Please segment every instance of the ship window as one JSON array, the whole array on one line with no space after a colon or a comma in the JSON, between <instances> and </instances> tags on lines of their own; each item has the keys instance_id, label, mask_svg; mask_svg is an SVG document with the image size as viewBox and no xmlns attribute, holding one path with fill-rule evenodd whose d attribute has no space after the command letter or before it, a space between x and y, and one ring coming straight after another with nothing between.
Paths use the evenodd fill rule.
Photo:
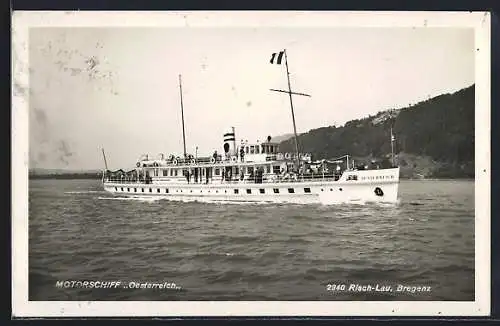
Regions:
<instances>
[{"instance_id":1,"label":"ship window","mask_svg":"<svg viewBox=\"0 0 500 326\"><path fill-rule=\"evenodd\" d=\"M258 154L259 154L259 152L260 146L258 145L256 146L255 147L255 153Z\"/></svg>"},{"instance_id":2,"label":"ship window","mask_svg":"<svg viewBox=\"0 0 500 326\"><path fill-rule=\"evenodd\" d=\"M141 188L141 191L144 192L144 188Z\"/></svg>"},{"instance_id":3,"label":"ship window","mask_svg":"<svg viewBox=\"0 0 500 326\"><path fill-rule=\"evenodd\" d=\"M134 188L134 192L137 192L137 188Z\"/></svg>"},{"instance_id":4,"label":"ship window","mask_svg":"<svg viewBox=\"0 0 500 326\"><path fill-rule=\"evenodd\" d=\"M130 192L130 188L127 188L127 192Z\"/></svg>"},{"instance_id":5,"label":"ship window","mask_svg":"<svg viewBox=\"0 0 500 326\"><path fill-rule=\"evenodd\" d=\"M274 152L273 148L274 150L274 146L270 146L270 153L273 153Z\"/></svg>"},{"instance_id":6,"label":"ship window","mask_svg":"<svg viewBox=\"0 0 500 326\"><path fill-rule=\"evenodd\" d=\"M288 188L288 193L294 193L294 188Z\"/></svg>"},{"instance_id":7,"label":"ship window","mask_svg":"<svg viewBox=\"0 0 500 326\"><path fill-rule=\"evenodd\" d=\"M219 176L218 175L220 174L220 170L221 169L217 168L215 170L215 175Z\"/></svg>"},{"instance_id":8,"label":"ship window","mask_svg":"<svg viewBox=\"0 0 500 326\"><path fill-rule=\"evenodd\" d=\"M115 191L118 191L117 187L115 187Z\"/></svg>"},{"instance_id":9,"label":"ship window","mask_svg":"<svg viewBox=\"0 0 500 326\"><path fill-rule=\"evenodd\" d=\"M168 176L168 170L164 169L163 172L163 176Z\"/></svg>"},{"instance_id":10,"label":"ship window","mask_svg":"<svg viewBox=\"0 0 500 326\"><path fill-rule=\"evenodd\" d=\"M173 170L175 171L175 176L178 176L178 169Z\"/></svg>"},{"instance_id":11,"label":"ship window","mask_svg":"<svg viewBox=\"0 0 500 326\"><path fill-rule=\"evenodd\" d=\"M249 147L245 147L245 151L247 155L249 152Z\"/></svg>"},{"instance_id":12,"label":"ship window","mask_svg":"<svg viewBox=\"0 0 500 326\"><path fill-rule=\"evenodd\" d=\"M239 175L239 168L237 167L235 167L235 175Z\"/></svg>"},{"instance_id":13,"label":"ship window","mask_svg":"<svg viewBox=\"0 0 500 326\"><path fill-rule=\"evenodd\" d=\"M279 193L279 189L277 188L275 188L273 189L274 193Z\"/></svg>"},{"instance_id":14,"label":"ship window","mask_svg":"<svg viewBox=\"0 0 500 326\"><path fill-rule=\"evenodd\" d=\"M152 188L149 188L149 192L151 193L152 192Z\"/></svg>"},{"instance_id":15,"label":"ship window","mask_svg":"<svg viewBox=\"0 0 500 326\"><path fill-rule=\"evenodd\" d=\"M238 194L239 192L239 190L238 189L234 189L234 194Z\"/></svg>"},{"instance_id":16,"label":"ship window","mask_svg":"<svg viewBox=\"0 0 500 326\"><path fill-rule=\"evenodd\" d=\"M275 174L279 174L280 172L280 166L278 165L274 165L273 168L273 173Z\"/></svg>"},{"instance_id":17,"label":"ship window","mask_svg":"<svg viewBox=\"0 0 500 326\"><path fill-rule=\"evenodd\" d=\"M266 173L270 173L271 171L271 165L267 165L266 168Z\"/></svg>"},{"instance_id":18,"label":"ship window","mask_svg":"<svg viewBox=\"0 0 500 326\"><path fill-rule=\"evenodd\" d=\"M254 168L252 167L247 167L247 172L248 174L252 174L254 172Z\"/></svg>"},{"instance_id":19,"label":"ship window","mask_svg":"<svg viewBox=\"0 0 500 326\"><path fill-rule=\"evenodd\" d=\"M124 188L122 186L121 191L124 191Z\"/></svg>"},{"instance_id":20,"label":"ship window","mask_svg":"<svg viewBox=\"0 0 500 326\"><path fill-rule=\"evenodd\" d=\"M259 189L260 193L263 194L265 193L265 189Z\"/></svg>"},{"instance_id":21,"label":"ship window","mask_svg":"<svg viewBox=\"0 0 500 326\"><path fill-rule=\"evenodd\" d=\"M251 189L248 189L246 190L247 194L251 194Z\"/></svg>"},{"instance_id":22,"label":"ship window","mask_svg":"<svg viewBox=\"0 0 500 326\"><path fill-rule=\"evenodd\" d=\"M304 188L304 192L306 193L310 193L311 191L311 189L309 188Z\"/></svg>"},{"instance_id":23,"label":"ship window","mask_svg":"<svg viewBox=\"0 0 500 326\"><path fill-rule=\"evenodd\" d=\"M169 189L167 187L165 190L165 193L169 193Z\"/></svg>"},{"instance_id":24,"label":"ship window","mask_svg":"<svg viewBox=\"0 0 500 326\"><path fill-rule=\"evenodd\" d=\"M250 148L250 154L254 154L255 152L255 146L251 145Z\"/></svg>"},{"instance_id":25,"label":"ship window","mask_svg":"<svg viewBox=\"0 0 500 326\"><path fill-rule=\"evenodd\" d=\"M158 187L157 192L158 193L160 193L160 189Z\"/></svg>"}]
</instances>

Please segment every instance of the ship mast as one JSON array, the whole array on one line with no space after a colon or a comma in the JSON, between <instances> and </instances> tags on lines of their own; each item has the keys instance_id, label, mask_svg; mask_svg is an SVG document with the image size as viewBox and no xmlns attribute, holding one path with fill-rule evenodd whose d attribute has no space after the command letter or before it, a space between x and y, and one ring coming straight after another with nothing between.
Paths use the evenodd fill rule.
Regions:
<instances>
[{"instance_id":1,"label":"ship mast","mask_svg":"<svg viewBox=\"0 0 500 326\"><path fill-rule=\"evenodd\" d=\"M108 170L108 166L104 150L104 148L102 148L102 152L105 165L105 169Z\"/></svg>"},{"instance_id":2,"label":"ship mast","mask_svg":"<svg viewBox=\"0 0 500 326\"><path fill-rule=\"evenodd\" d=\"M285 59L286 72L288 84L288 91L273 89L269 89L272 91L288 93L289 95L290 104L294 131L294 139L295 143L296 159L297 169L301 168L300 167L300 160L299 155L298 140L295 120L293 104L292 95L299 95L304 96L311 97L311 95L303 93L292 92L291 88L290 77L288 62L287 53L285 48L283 51ZM273 58L271 62L273 61L274 57L273 55Z\"/></svg>"},{"instance_id":3,"label":"ship mast","mask_svg":"<svg viewBox=\"0 0 500 326\"><path fill-rule=\"evenodd\" d=\"M184 159L186 159L187 155L186 151L185 132L184 118L183 107L182 87L182 85L181 74L180 76L179 74L179 81L180 97L181 115L182 121L183 139L183 143Z\"/></svg>"},{"instance_id":4,"label":"ship mast","mask_svg":"<svg viewBox=\"0 0 500 326\"><path fill-rule=\"evenodd\" d=\"M392 163L392 167L393 167L397 166L395 165L394 148L394 144L395 138L393 134L393 130L392 125L390 129L391 143L391 153Z\"/></svg>"}]
</instances>

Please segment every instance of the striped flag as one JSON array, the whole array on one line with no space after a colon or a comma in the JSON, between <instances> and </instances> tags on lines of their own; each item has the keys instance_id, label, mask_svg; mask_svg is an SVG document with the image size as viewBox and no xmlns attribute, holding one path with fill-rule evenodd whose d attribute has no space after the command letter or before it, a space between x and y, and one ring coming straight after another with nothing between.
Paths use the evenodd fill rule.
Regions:
<instances>
[{"instance_id":1,"label":"striped flag","mask_svg":"<svg viewBox=\"0 0 500 326\"><path fill-rule=\"evenodd\" d=\"M284 53L284 51L281 51L277 53L273 53L270 62L272 64L281 64Z\"/></svg>"}]
</instances>

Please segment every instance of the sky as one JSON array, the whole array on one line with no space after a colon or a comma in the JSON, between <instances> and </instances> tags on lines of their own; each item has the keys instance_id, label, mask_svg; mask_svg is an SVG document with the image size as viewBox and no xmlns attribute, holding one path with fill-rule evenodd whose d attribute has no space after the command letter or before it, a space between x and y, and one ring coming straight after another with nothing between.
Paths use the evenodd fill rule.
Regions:
<instances>
[{"instance_id":1,"label":"sky","mask_svg":"<svg viewBox=\"0 0 500 326\"><path fill-rule=\"evenodd\" d=\"M29 36L29 97L29 168L100 169L104 166L101 149L105 150L109 169L133 167L140 156L147 153L156 157L159 153L181 155L183 151L179 80L181 74L187 152L194 154L198 145L198 156L209 155L215 150L222 151L223 133L235 126L236 138L251 142L294 132L288 94L271 92L269 88L288 89L285 66L270 63L271 54L287 48L292 91L310 93L311 97L294 96L293 101L298 134L329 125L342 125L349 120L362 118L384 110L404 107L440 94L453 92L474 84L474 30L462 28L358 28L322 27L294 28L264 27L260 28L214 27L132 27L86 27L82 28L31 28Z\"/></svg>"}]
</instances>

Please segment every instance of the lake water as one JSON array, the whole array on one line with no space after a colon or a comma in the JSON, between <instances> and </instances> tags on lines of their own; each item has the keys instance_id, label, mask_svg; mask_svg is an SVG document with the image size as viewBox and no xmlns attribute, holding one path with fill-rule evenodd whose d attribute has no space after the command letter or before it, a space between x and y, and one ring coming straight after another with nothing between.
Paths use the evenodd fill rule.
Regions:
<instances>
[{"instance_id":1,"label":"lake water","mask_svg":"<svg viewBox=\"0 0 500 326\"><path fill-rule=\"evenodd\" d=\"M400 181L400 204L390 205L373 204L324 206L318 205L240 204L191 203L117 198L104 192L98 180L31 180L29 192L29 300L453 300L474 301L474 181ZM121 282L116 288L92 288L55 286L57 281L92 282ZM132 285L149 282L150 288L131 289ZM368 285L382 289L393 289L384 292L368 289ZM405 291L397 291L398 286L408 286ZM412 286L422 286L417 292ZM170 286L160 289L158 284Z\"/></svg>"}]
</instances>

